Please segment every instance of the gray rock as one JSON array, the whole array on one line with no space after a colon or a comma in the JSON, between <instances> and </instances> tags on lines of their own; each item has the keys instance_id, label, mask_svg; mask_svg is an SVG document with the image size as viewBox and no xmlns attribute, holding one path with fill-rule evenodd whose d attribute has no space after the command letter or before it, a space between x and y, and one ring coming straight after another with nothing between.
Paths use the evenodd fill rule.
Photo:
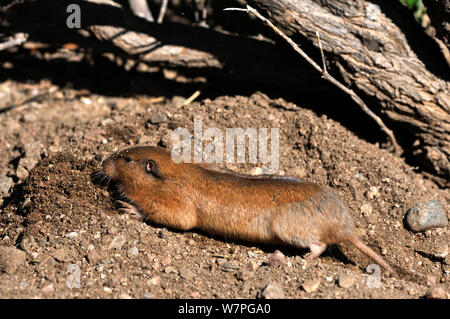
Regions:
<instances>
[{"instance_id":1,"label":"gray rock","mask_svg":"<svg viewBox=\"0 0 450 319\"><path fill-rule=\"evenodd\" d=\"M29 172L35 167L38 162L38 159L35 157L22 157L19 162L19 166L21 166L23 167Z\"/></svg>"},{"instance_id":2,"label":"gray rock","mask_svg":"<svg viewBox=\"0 0 450 319\"><path fill-rule=\"evenodd\" d=\"M13 274L17 270L18 266L25 262L26 258L26 254L25 252L14 247L10 247L0 246L0 272L5 272L9 274Z\"/></svg>"},{"instance_id":3,"label":"gray rock","mask_svg":"<svg viewBox=\"0 0 450 319\"><path fill-rule=\"evenodd\" d=\"M130 257L133 257L138 256L139 252L140 251L136 248L138 247L132 246L134 247L129 248L127 254L128 252L128 256Z\"/></svg>"},{"instance_id":4,"label":"gray rock","mask_svg":"<svg viewBox=\"0 0 450 319\"><path fill-rule=\"evenodd\" d=\"M425 296L425 298L430 299L448 299L448 295L444 288L441 286L433 286L435 287L430 287Z\"/></svg>"},{"instance_id":5,"label":"gray rock","mask_svg":"<svg viewBox=\"0 0 450 319\"><path fill-rule=\"evenodd\" d=\"M108 249L121 249L123 245L124 245L126 240L124 236L122 235L118 235L111 241L108 247Z\"/></svg>"},{"instance_id":6,"label":"gray rock","mask_svg":"<svg viewBox=\"0 0 450 319\"><path fill-rule=\"evenodd\" d=\"M42 152L42 148L40 143L39 141L35 141L37 142L29 143L25 144L24 147L25 156L28 157L38 158L40 157Z\"/></svg>"},{"instance_id":7,"label":"gray rock","mask_svg":"<svg viewBox=\"0 0 450 319\"><path fill-rule=\"evenodd\" d=\"M285 295L282 289L279 284L275 283L269 283L269 284L265 286L261 293L261 297L265 299L282 299L286 296Z\"/></svg>"},{"instance_id":8,"label":"gray rock","mask_svg":"<svg viewBox=\"0 0 450 319\"><path fill-rule=\"evenodd\" d=\"M286 263L286 258L284 254L278 250L277 250L272 254L271 254L268 260L268 262L269 266L274 267L281 265L285 265Z\"/></svg>"},{"instance_id":9,"label":"gray rock","mask_svg":"<svg viewBox=\"0 0 450 319\"><path fill-rule=\"evenodd\" d=\"M6 178L0 178L0 198L4 197L8 195L12 189L14 185L14 183L13 179L9 177L4 177Z\"/></svg>"},{"instance_id":10,"label":"gray rock","mask_svg":"<svg viewBox=\"0 0 450 319\"><path fill-rule=\"evenodd\" d=\"M55 259L61 262L66 262L71 260L71 257L69 252L68 249L64 248L60 248L56 250L55 250L52 255Z\"/></svg>"},{"instance_id":11,"label":"gray rock","mask_svg":"<svg viewBox=\"0 0 450 319\"><path fill-rule=\"evenodd\" d=\"M164 268L164 272L168 274L174 273L172 274L177 274L180 272L173 266L168 266Z\"/></svg>"},{"instance_id":12,"label":"gray rock","mask_svg":"<svg viewBox=\"0 0 450 319\"><path fill-rule=\"evenodd\" d=\"M24 166L20 165L18 165L15 175L21 180L22 180L26 179L29 175L29 173Z\"/></svg>"},{"instance_id":13,"label":"gray rock","mask_svg":"<svg viewBox=\"0 0 450 319\"><path fill-rule=\"evenodd\" d=\"M313 279L304 281L301 287L308 293L315 292L319 287L321 282L320 278L317 278Z\"/></svg>"},{"instance_id":14,"label":"gray rock","mask_svg":"<svg viewBox=\"0 0 450 319\"><path fill-rule=\"evenodd\" d=\"M96 264L100 261L101 257L99 253L94 249L93 249L89 251L87 255L88 261L91 265L95 265Z\"/></svg>"},{"instance_id":15,"label":"gray rock","mask_svg":"<svg viewBox=\"0 0 450 319\"><path fill-rule=\"evenodd\" d=\"M350 275L345 274L341 274L338 278L338 285L342 288L349 288L353 286L354 282L354 278Z\"/></svg>"},{"instance_id":16,"label":"gray rock","mask_svg":"<svg viewBox=\"0 0 450 319\"><path fill-rule=\"evenodd\" d=\"M145 294L144 292L143 299L154 299L157 297L151 292L146 292Z\"/></svg>"},{"instance_id":17,"label":"gray rock","mask_svg":"<svg viewBox=\"0 0 450 319\"><path fill-rule=\"evenodd\" d=\"M153 116L150 120L151 123L154 124L159 124L167 121L168 119L167 115L163 113L162 114L158 114Z\"/></svg>"},{"instance_id":18,"label":"gray rock","mask_svg":"<svg viewBox=\"0 0 450 319\"><path fill-rule=\"evenodd\" d=\"M236 273L236 277L238 280L245 281L251 279L254 275L255 274L254 272L249 270L244 269Z\"/></svg>"},{"instance_id":19,"label":"gray rock","mask_svg":"<svg viewBox=\"0 0 450 319\"><path fill-rule=\"evenodd\" d=\"M448 223L447 217L440 202L435 200L431 200L431 201L420 203L411 208L406 214L406 222L408 226L412 231L416 232L420 232L425 231L429 229L441 227L446 227Z\"/></svg>"},{"instance_id":20,"label":"gray rock","mask_svg":"<svg viewBox=\"0 0 450 319\"><path fill-rule=\"evenodd\" d=\"M190 269L182 268L179 272L180 277L189 281L190 280L192 280L194 278L194 274Z\"/></svg>"},{"instance_id":21,"label":"gray rock","mask_svg":"<svg viewBox=\"0 0 450 319\"><path fill-rule=\"evenodd\" d=\"M226 272L232 272L239 269L239 266L235 265L230 262L227 261L222 264L222 270Z\"/></svg>"}]
</instances>

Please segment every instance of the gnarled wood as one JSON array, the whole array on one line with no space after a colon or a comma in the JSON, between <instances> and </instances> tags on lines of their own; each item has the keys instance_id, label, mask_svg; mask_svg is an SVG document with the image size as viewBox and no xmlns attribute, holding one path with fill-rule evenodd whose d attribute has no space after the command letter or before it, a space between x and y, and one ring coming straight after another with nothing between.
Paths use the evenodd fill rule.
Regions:
<instances>
[{"instance_id":1,"label":"gnarled wood","mask_svg":"<svg viewBox=\"0 0 450 319\"><path fill-rule=\"evenodd\" d=\"M436 174L446 179L450 178L450 86L447 69L439 70L436 64L432 65L430 61L422 61L425 55L414 51L410 44L411 38L407 38L406 31L397 25L402 20L396 18L402 8L396 6L397 1L329 0L251 0L247 1L284 31L299 41L308 41L318 47L316 31L320 34L323 49L335 58L335 63L348 85L356 88L367 96L371 97L372 107L379 107L383 117L395 122L409 134L416 140L414 155L425 161ZM421 43L425 48L428 43Z\"/></svg>"}]
</instances>

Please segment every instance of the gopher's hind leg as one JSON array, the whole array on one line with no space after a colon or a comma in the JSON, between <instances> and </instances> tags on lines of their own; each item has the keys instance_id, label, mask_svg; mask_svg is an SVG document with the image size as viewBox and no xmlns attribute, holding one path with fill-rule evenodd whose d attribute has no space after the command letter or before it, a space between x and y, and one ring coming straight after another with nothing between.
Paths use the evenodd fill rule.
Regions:
<instances>
[{"instance_id":1,"label":"gopher's hind leg","mask_svg":"<svg viewBox=\"0 0 450 319\"><path fill-rule=\"evenodd\" d=\"M314 241L309 244L309 248L311 251L307 256L306 258L310 260L319 257L325 250L327 246L326 244L318 241Z\"/></svg>"}]
</instances>

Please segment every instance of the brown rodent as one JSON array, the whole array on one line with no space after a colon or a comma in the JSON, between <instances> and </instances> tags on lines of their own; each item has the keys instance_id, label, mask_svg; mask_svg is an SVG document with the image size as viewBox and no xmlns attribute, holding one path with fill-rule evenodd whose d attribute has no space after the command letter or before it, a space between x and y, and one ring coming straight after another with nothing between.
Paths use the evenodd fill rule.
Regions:
<instances>
[{"instance_id":1,"label":"brown rodent","mask_svg":"<svg viewBox=\"0 0 450 319\"><path fill-rule=\"evenodd\" d=\"M207 168L202 165L187 163L175 163L167 149L146 146L127 149L115 154L103 162L103 171L97 175L114 183L126 201L121 203L125 211L142 217L159 224L183 230L198 229L211 234L244 241L280 244L282 243L311 249L310 258L318 257L329 244L351 243L377 262L393 275L399 277L392 267L377 254L360 240L356 233L348 208L331 192L313 183L279 176L251 176Z\"/></svg>"}]
</instances>

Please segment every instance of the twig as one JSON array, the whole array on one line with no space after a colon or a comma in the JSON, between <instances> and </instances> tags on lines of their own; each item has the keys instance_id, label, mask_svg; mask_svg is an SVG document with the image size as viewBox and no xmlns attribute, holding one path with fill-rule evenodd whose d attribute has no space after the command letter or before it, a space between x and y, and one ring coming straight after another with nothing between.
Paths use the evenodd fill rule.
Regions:
<instances>
[{"instance_id":1,"label":"twig","mask_svg":"<svg viewBox=\"0 0 450 319\"><path fill-rule=\"evenodd\" d=\"M349 95L361 108L368 115L379 125L382 131L384 131L389 138L396 154L401 154L402 150L391 130L387 128L381 119L369 109L362 99L352 90L346 87L328 73L325 66L325 60L321 46L320 37L319 37L319 45L322 51L322 60L324 67L322 68L313 60L293 41L267 19L260 14L260 13L249 5L245 8L227 8L223 11L242 11L253 14L276 32L280 36L299 54L320 73L322 73L323 78L327 80Z\"/></svg>"},{"instance_id":2,"label":"twig","mask_svg":"<svg viewBox=\"0 0 450 319\"><path fill-rule=\"evenodd\" d=\"M149 8L146 0L129 0L129 5L134 14L140 17L145 19L150 22L154 22L154 19L152 14L150 8Z\"/></svg>"},{"instance_id":3,"label":"twig","mask_svg":"<svg viewBox=\"0 0 450 319\"><path fill-rule=\"evenodd\" d=\"M184 106L188 105L194 101L200 94L201 92L198 90L196 91L188 98L184 101L182 105Z\"/></svg>"},{"instance_id":4,"label":"twig","mask_svg":"<svg viewBox=\"0 0 450 319\"><path fill-rule=\"evenodd\" d=\"M1 43L0 44L0 51L5 50L12 47L17 46L23 43L27 40L28 36L28 34L19 32L21 33L17 33L5 39L7 40Z\"/></svg>"},{"instance_id":5,"label":"twig","mask_svg":"<svg viewBox=\"0 0 450 319\"><path fill-rule=\"evenodd\" d=\"M24 2L24 0L15 0L13 1L7 5L1 8L1 11L5 12L11 8L12 7L16 5Z\"/></svg>"},{"instance_id":6,"label":"twig","mask_svg":"<svg viewBox=\"0 0 450 319\"><path fill-rule=\"evenodd\" d=\"M323 73L328 73L327 70L326 63L323 50L322 44L320 38L319 32L317 31L316 30L316 35L317 37L322 59L323 67L322 66Z\"/></svg>"},{"instance_id":7,"label":"twig","mask_svg":"<svg viewBox=\"0 0 450 319\"><path fill-rule=\"evenodd\" d=\"M157 21L158 24L161 24L164 18L167 8L168 4L168 0L162 0L162 3L160 9L159 15Z\"/></svg>"}]
</instances>

